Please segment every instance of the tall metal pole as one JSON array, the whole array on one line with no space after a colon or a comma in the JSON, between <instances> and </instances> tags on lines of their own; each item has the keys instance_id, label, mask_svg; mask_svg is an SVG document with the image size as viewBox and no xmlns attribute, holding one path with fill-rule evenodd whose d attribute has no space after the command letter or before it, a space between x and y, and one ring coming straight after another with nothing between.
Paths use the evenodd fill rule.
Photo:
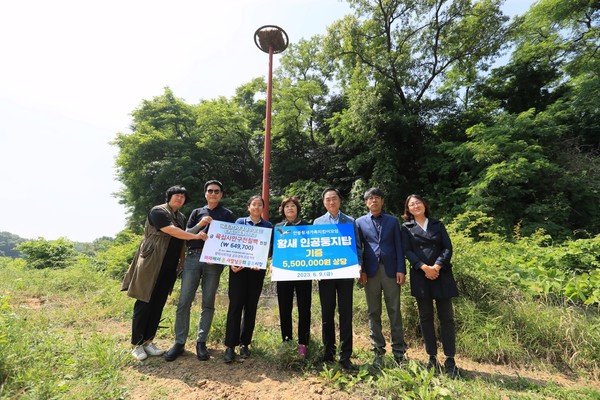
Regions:
<instances>
[{"instance_id":1,"label":"tall metal pole","mask_svg":"<svg viewBox=\"0 0 600 400\"><path fill-rule=\"evenodd\" d=\"M262 218L268 221L269 217L269 202L270 194L269 196L270 182L270 164L271 142L271 121L272 99L272 73L273 51L273 46L269 45L269 56L268 79L267 89L266 110L265 138L264 141L264 159L263 172L262 195L264 202L264 206Z\"/></svg>"},{"instance_id":2,"label":"tall metal pole","mask_svg":"<svg viewBox=\"0 0 600 400\"><path fill-rule=\"evenodd\" d=\"M267 89L264 152L263 176L262 189L262 197L265 203L262 215L262 219L269 220L270 181L270 164L271 142L271 124L272 102L272 72L273 54L277 54L283 52L287 47L289 42L287 34L284 30L277 26L273 25L266 25L256 30L254 38L255 43L259 49L269 54L268 80Z\"/></svg>"}]
</instances>

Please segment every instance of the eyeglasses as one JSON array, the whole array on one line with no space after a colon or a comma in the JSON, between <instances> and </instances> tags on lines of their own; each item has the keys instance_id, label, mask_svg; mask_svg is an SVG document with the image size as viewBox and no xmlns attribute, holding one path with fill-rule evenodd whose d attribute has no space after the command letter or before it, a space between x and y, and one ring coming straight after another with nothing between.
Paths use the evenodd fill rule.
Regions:
<instances>
[{"instance_id":1,"label":"eyeglasses","mask_svg":"<svg viewBox=\"0 0 600 400\"><path fill-rule=\"evenodd\" d=\"M382 196L372 195L367 198L368 201L378 201L382 200Z\"/></svg>"},{"instance_id":2,"label":"eyeglasses","mask_svg":"<svg viewBox=\"0 0 600 400\"><path fill-rule=\"evenodd\" d=\"M421 201L416 200L408 204L408 207L415 207L415 206L423 204Z\"/></svg>"},{"instance_id":3,"label":"eyeglasses","mask_svg":"<svg viewBox=\"0 0 600 400\"><path fill-rule=\"evenodd\" d=\"M221 193L221 190L219 189L207 189L206 193L207 192L209 194L217 194L217 195Z\"/></svg>"}]
</instances>

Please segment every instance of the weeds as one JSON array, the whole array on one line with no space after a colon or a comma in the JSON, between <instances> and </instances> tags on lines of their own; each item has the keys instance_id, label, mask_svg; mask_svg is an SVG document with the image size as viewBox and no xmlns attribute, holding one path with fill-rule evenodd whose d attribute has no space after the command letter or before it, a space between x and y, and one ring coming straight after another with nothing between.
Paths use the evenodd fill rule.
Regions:
<instances>
[{"instance_id":1,"label":"weeds","mask_svg":"<svg viewBox=\"0 0 600 400\"><path fill-rule=\"evenodd\" d=\"M0 258L0 314L0 398L28 398L39 399L62 398L126 398L128 387L124 376L130 363L126 336L114 333L111 324L129 323L133 302L118 291L119 282L85 264L60 270L28 270L20 260L10 261ZM455 303L459 357L500 364L542 367L547 370L567 369L597 381L600 369L600 319L597 308L566 307L521 290L522 285L509 285L510 280L489 278L499 276L483 271L479 266L457 264L455 268L464 294ZM282 343L276 305L271 297L261 297L259 317L251 350L257 359L275 369L283 369L320 378L325 385L346 391L359 398L382 399L519 398L541 399L550 397L563 399L598 398L598 392L587 388L568 388L493 374L466 374L462 380L455 381L435 374L413 360L398 368L388 354L382 372L370 369L372 353L366 349L355 348L354 357L360 369L351 374L341 370L337 364L322 367L321 356L319 298L314 294L311 339L306 360L298 359L296 341ZM401 297L406 341L413 347L422 347L414 301L405 287ZM224 273L210 336L210 347L223 346L227 308L226 277ZM491 267L503 268L498 260L499 249L488 243L486 248L463 249L464 259L473 263L488 262ZM355 293L354 312L355 335L368 337L364 293L357 289ZM172 340L178 289L177 284L174 293L164 311L159 338ZM195 338L200 302L195 302L192 310L189 339Z\"/></svg>"}]
</instances>

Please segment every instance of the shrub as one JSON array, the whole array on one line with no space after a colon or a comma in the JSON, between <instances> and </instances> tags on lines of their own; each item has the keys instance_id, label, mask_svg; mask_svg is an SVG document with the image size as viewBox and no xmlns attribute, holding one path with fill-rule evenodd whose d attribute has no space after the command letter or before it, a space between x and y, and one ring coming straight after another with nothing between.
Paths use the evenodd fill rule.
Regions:
<instances>
[{"instance_id":1,"label":"shrub","mask_svg":"<svg viewBox=\"0 0 600 400\"><path fill-rule=\"evenodd\" d=\"M143 237L136 234L129 230L125 230L117 234L117 235L111 246L97 252L93 264L95 270L104 271L111 277L117 279L121 279L124 275L128 268Z\"/></svg>"},{"instance_id":2,"label":"shrub","mask_svg":"<svg viewBox=\"0 0 600 400\"><path fill-rule=\"evenodd\" d=\"M39 238L36 240L32 240L21 243L17 246L17 250L25 254L26 260L28 267L37 269L54 268L64 268L72 264L75 258L76 253L74 247L74 243L66 238L61 238L52 241L48 241L43 238Z\"/></svg>"}]
</instances>

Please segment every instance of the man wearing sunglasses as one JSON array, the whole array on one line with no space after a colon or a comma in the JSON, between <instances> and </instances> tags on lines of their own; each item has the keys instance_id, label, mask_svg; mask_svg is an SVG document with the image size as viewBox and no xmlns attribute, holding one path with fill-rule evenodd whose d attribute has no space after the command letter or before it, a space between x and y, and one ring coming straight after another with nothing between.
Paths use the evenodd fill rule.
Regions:
<instances>
[{"instance_id":1,"label":"man wearing sunglasses","mask_svg":"<svg viewBox=\"0 0 600 400\"><path fill-rule=\"evenodd\" d=\"M191 240L187 242L188 246L187 255L182 274L181 291L176 313L175 326L175 344L165 353L164 358L168 361L174 361L183 353L189 330L190 320L190 309L199 285L202 284L202 304L197 336L196 353L199 360L205 361L210 358L206 345L207 339L213 319L215 299L216 294L224 266L219 264L210 264L199 261L204 244L203 240ZM187 224L187 232L196 233L201 231L208 232L210 223L214 220L234 223L235 219L232 212L220 204L224 192L222 183L217 180L208 180L203 187L207 204L203 207L193 210Z\"/></svg>"}]
</instances>

